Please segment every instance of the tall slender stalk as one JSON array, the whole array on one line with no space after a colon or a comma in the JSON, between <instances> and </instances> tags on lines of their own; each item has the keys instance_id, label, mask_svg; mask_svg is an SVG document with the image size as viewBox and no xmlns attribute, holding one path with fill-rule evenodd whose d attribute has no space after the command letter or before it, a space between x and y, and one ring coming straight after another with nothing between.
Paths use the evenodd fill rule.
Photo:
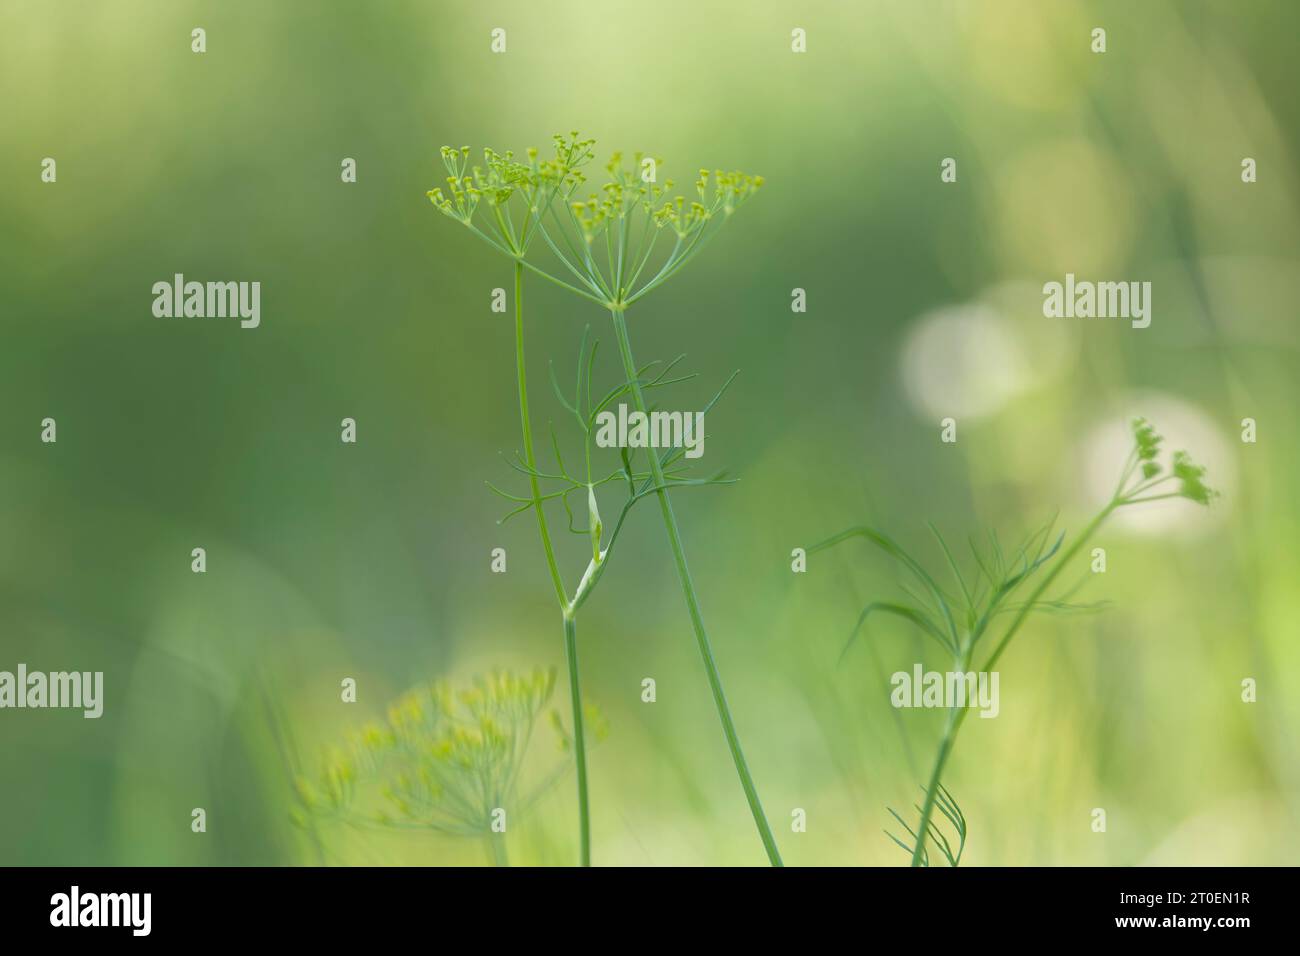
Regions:
<instances>
[{"instance_id":1,"label":"tall slender stalk","mask_svg":"<svg viewBox=\"0 0 1300 956\"><path fill-rule=\"evenodd\" d=\"M580 829L580 860L583 867L591 866L589 802L586 760L585 735L580 688L575 620L571 613L566 612L564 616L565 646L568 667L574 728L573 744L575 753Z\"/></svg>"},{"instance_id":2,"label":"tall slender stalk","mask_svg":"<svg viewBox=\"0 0 1300 956\"><path fill-rule=\"evenodd\" d=\"M714 658L680 537L678 528L658 458L653 452L648 457L672 553L710 687L733 761L757 828L770 862L774 866L784 865L747 765ZM632 394L638 411L648 414L632 352L622 307L610 309L625 372L632 387Z\"/></svg>"},{"instance_id":3,"label":"tall slender stalk","mask_svg":"<svg viewBox=\"0 0 1300 956\"><path fill-rule=\"evenodd\" d=\"M531 431L526 375L523 321L523 263L516 258L514 270L516 362L524 458L529 471L530 490L546 560L563 618L565 653L570 683L579 812L580 866L591 866L590 823L583 712L579 682L578 653L576 635L576 622L558 566L541 497Z\"/></svg>"},{"instance_id":4,"label":"tall slender stalk","mask_svg":"<svg viewBox=\"0 0 1300 956\"><path fill-rule=\"evenodd\" d=\"M488 853L493 866L500 867L509 867L508 853L504 841L504 834L494 833L488 833L484 838L487 844Z\"/></svg>"}]
</instances>

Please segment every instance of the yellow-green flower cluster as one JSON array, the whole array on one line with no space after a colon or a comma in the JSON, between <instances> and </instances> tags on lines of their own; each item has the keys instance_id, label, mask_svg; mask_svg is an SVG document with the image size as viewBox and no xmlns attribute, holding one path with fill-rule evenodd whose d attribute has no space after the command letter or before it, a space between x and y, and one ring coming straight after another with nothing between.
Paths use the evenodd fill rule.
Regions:
<instances>
[{"instance_id":1,"label":"yellow-green flower cluster","mask_svg":"<svg viewBox=\"0 0 1300 956\"><path fill-rule=\"evenodd\" d=\"M1163 438L1155 432L1154 426L1147 420L1141 417L1133 419L1132 426L1138 458L1141 463L1143 477L1147 479L1155 477L1161 471L1157 458Z\"/></svg>"},{"instance_id":2,"label":"yellow-green flower cluster","mask_svg":"<svg viewBox=\"0 0 1300 956\"><path fill-rule=\"evenodd\" d=\"M739 171L726 172L719 170L713 171L711 187L709 170L701 169L695 185L697 198L688 203L684 197L678 196L662 205L655 213L659 226L670 226L680 238L687 239L694 233L703 228L717 215L729 216L764 184L763 176L755 176Z\"/></svg>"},{"instance_id":3,"label":"yellow-green flower cluster","mask_svg":"<svg viewBox=\"0 0 1300 956\"><path fill-rule=\"evenodd\" d=\"M589 190L583 169L594 157L594 140L573 133L553 136L554 157L542 161L536 148L528 148L525 161L516 160L512 154L485 150L483 166L470 166L468 147L441 149L447 172L446 186L428 191L435 208L464 224L497 249L574 293L620 310L669 279L698 252L706 233L710 234L763 185L763 178L738 171L700 169L693 196L674 195L674 182L657 183L662 160L635 153L629 168L622 152L614 152L604 167L606 181ZM559 275L534 261L530 248L543 244L561 268ZM657 246L658 237L668 230L677 237L666 252ZM475 222L479 208L489 208L492 213Z\"/></svg>"},{"instance_id":4,"label":"yellow-green flower cluster","mask_svg":"<svg viewBox=\"0 0 1300 956\"><path fill-rule=\"evenodd\" d=\"M343 812L351 803L355 793L357 770L355 763L345 752L335 748L327 752L322 771L317 782L301 777L294 781L295 789L301 808L295 808L292 817L299 824L305 823L304 811L312 813L337 814Z\"/></svg>"},{"instance_id":5,"label":"yellow-green flower cluster","mask_svg":"<svg viewBox=\"0 0 1300 956\"><path fill-rule=\"evenodd\" d=\"M298 780L297 792L302 809L326 817L367 820L372 823L422 827L463 835L488 833L495 810L520 808L519 777L538 716L545 708L556 686L554 670L536 670L523 675L504 671L477 678L459 693L444 683L426 684L403 695L388 707L383 721L369 724L349 737L346 748L330 751L318 781ZM372 805L364 805L359 791L371 784Z\"/></svg>"},{"instance_id":6,"label":"yellow-green flower cluster","mask_svg":"<svg viewBox=\"0 0 1300 956\"><path fill-rule=\"evenodd\" d=\"M555 672L535 670L529 674L520 676L508 671L497 671L485 677L476 677L471 687L460 694L460 702L474 719L500 720L516 724L532 721L549 699L554 689Z\"/></svg>"},{"instance_id":7,"label":"yellow-green flower cluster","mask_svg":"<svg viewBox=\"0 0 1300 956\"><path fill-rule=\"evenodd\" d=\"M1204 483L1206 469L1193 461L1185 450L1174 451L1169 473L1162 475L1163 469L1159 459L1164 439L1147 419L1139 417L1133 419L1130 424L1134 440L1134 447L1130 460L1132 464L1121 482L1122 490L1117 500L1122 504L1131 504L1163 498L1180 497L1207 506L1219 494ZM1132 485L1129 480L1134 469L1140 469L1140 479ZM1177 482L1176 491L1165 490L1169 481Z\"/></svg>"},{"instance_id":8,"label":"yellow-green flower cluster","mask_svg":"<svg viewBox=\"0 0 1300 956\"><path fill-rule=\"evenodd\" d=\"M516 161L511 151L501 154L489 148L484 150L484 165L469 167L469 147L454 148L442 147L441 154L448 173L446 180L448 195L440 188L431 189L427 194L433 205L445 214L467 224L471 221L479 202L483 201L492 207L503 207L517 190L530 195L536 188L540 180L535 166Z\"/></svg>"},{"instance_id":9,"label":"yellow-green flower cluster","mask_svg":"<svg viewBox=\"0 0 1300 956\"><path fill-rule=\"evenodd\" d=\"M1203 480L1207 469L1194 463L1186 451L1179 451L1174 454L1172 462L1172 474L1179 482L1179 495L1196 503L1208 505L1219 493L1205 485Z\"/></svg>"},{"instance_id":10,"label":"yellow-green flower cluster","mask_svg":"<svg viewBox=\"0 0 1300 956\"><path fill-rule=\"evenodd\" d=\"M446 181L450 197L446 196L441 188L434 188L426 194L434 206L446 215L468 224L472 217L478 198L472 179L467 173L470 151L470 147L466 146L456 149L444 145L440 152L448 174Z\"/></svg>"},{"instance_id":11,"label":"yellow-green flower cluster","mask_svg":"<svg viewBox=\"0 0 1300 956\"><path fill-rule=\"evenodd\" d=\"M570 187L575 188L585 182L586 177L580 169L594 158L594 139L579 139L579 134L573 130L567 139L558 133L553 136L555 158L538 163L538 150L534 147L530 147L527 152L531 166L538 175L540 179L559 187Z\"/></svg>"}]
</instances>

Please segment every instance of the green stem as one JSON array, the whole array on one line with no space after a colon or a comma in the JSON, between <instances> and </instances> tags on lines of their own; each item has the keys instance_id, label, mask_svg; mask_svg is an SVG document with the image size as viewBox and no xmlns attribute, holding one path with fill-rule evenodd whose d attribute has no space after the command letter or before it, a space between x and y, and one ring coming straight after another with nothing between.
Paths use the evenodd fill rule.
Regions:
<instances>
[{"instance_id":1,"label":"green stem","mask_svg":"<svg viewBox=\"0 0 1300 956\"><path fill-rule=\"evenodd\" d=\"M661 465L653 449L647 449L649 462L679 578L715 704L733 760L757 828L770 862L774 866L782 866L780 854L747 765L731 715L716 665L687 563L674 514L664 481ZM639 412L649 414L639 382L622 308L612 308L611 313L626 375L632 386L632 393Z\"/></svg>"},{"instance_id":2,"label":"green stem","mask_svg":"<svg viewBox=\"0 0 1300 956\"><path fill-rule=\"evenodd\" d=\"M576 637L576 623L571 613L564 616L565 647L568 666L574 729L573 741L575 754L580 827L580 865L586 867L591 866L589 800L588 793L585 736L580 689Z\"/></svg>"},{"instance_id":3,"label":"green stem","mask_svg":"<svg viewBox=\"0 0 1300 956\"><path fill-rule=\"evenodd\" d=\"M914 867L920 866L926 843L928 838L927 834L936 800L936 795L941 775L967 709L954 707L949 709L946 725L929 783L926 789L926 797L923 807L914 850L910 865Z\"/></svg>"},{"instance_id":4,"label":"green stem","mask_svg":"<svg viewBox=\"0 0 1300 956\"><path fill-rule=\"evenodd\" d=\"M583 716L578 676L579 672L576 638L576 626L556 559L542 502L533 447L526 382L522 295L523 262L516 258L514 273L516 360L522 434L525 462L528 468L531 495L548 568L563 616L565 651L569 674L577 770L580 834L580 861L582 866L590 866L589 800L586 773Z\"/></svg>"},{"instance_id":5,"label":"green stem","mask_svg":"<svg viewBox=\"0 0 1300 956\"><path fill-rule=\"evenodd\" d=\"M1100 512L1060 557L1056 560L1020 609L992 654L981 669L989 673L1039 599L1051 585L1061 571L1075 556L1120 502L1116 498ZM917 839L910 865L917 868L921 863L941 776L959 730L970 709L952 707L950 711L933 769L926 787L926 795L917 832ZM970 651L967 651L966 658L957 662L963 672L969 664Z\"/></svg>"},{"instance_id":6,"label":"green stem","mask_svg":"<svg viewBox=\"0 0 1300 956\"><path fill-rule=\"evenodd\" d=\"M516 363L522 434L525 459L529 472L530 491L548 566L557 598L562 609L567 607L568 601L565 589L555 556L544 511L541 502L541 495L532 440L526 380L523 322L522 286L523 262L516 259L514 273Z\"/></svg>"},{"instance_id":7,"label":"green stem","mask_svg":"<svg viewBox=\"0 0 1300 956\"><path fill-rule=\"evenodd\" d=\"M505 835L492 832L485 836L490 859L494 867L506 867L510 866L505 841Z\"/></svg>"}]
</instances>

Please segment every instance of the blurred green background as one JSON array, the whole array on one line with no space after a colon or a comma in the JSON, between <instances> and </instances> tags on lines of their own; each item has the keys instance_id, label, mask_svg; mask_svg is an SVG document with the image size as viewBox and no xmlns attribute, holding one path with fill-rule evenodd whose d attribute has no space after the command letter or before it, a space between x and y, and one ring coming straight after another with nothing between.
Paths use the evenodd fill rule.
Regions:
<instances>
[{"instance_id":1,"label":"blurred green background","mask_svg":"<svg viewBox=\"0 0 1300 956\"><path fill-rule=\"evenodd\" d=\"M884 833L887 805L908 806L934 750L941 714L890 709L888 675L926 657L909 631L887 624L839 664L840 647L865 602L900 595L896 570L860 545L814 557L805 576L790 573L790 550L865 521L937 561L926 521L958 539L991 527L1012 541L1053 515L1074 531L1106 495L1124 456L1111 433L1139 413L1207 464L1224 498L1207 514L1182 501L1104 531L1109 568L1085 593L1116 605L1096 617L1033 620L1001 662L1001 719L969 721L945 779L969 818L968 864L1284 863L1295 860L1300 789L1298 303L1297 5L1288 2L552 3L45 3L11 0L0 7L0 303L0 668L104 670L106 713L96 722L67 711L0 712L0 864L486 863L480 844L432 835L329 830L318 846L291 823L290 759L314 768L323 750L420 680L564 663L559 624L531 518L496 525L502 510L483 482L519 485L501 457L519 447L510 318L488 311L490 289L510 285L510 265L434 212L423 193L442 180L439 145L547 146L552 132L579 129L607 149L648 150L684 183L699 166L750 169L768 185L683 274L628 313L639 359L689 354L675 407L698 408L733 368L742 373L711 418L705 464L734 470L739 485L679 493L675 501L724 680L760 791L788 864L905 864ZM609 736L590 755L596 864L764 863L707 691L659 518L652 506L635 511L615 565L579 620L585 694L608 716ZM568 369L586 323L615 359L607 315L534 281L528 291L535 424L557 415L544 363ZM1153 281L1153 325L1043 318L1040 287L1064 276ZM262 324L153 318L150 285L179 271L196 280L261 280ZM566 865L577 857L571 776L509 831L515 862ZM565 537L562 563L571 584L586 564L586 539ZM294 735L290 756L269 729L268 703ZM551 735L534 743L537 769L557 759ZM959 420L957 445L938 442L943 416ZM509 573L489 573L489 550L507 548ZM341 418L358 420L358 444L339 443ZM941 158L958 159L958 183L939 183ZM358 679L358 703L340 703L339 680ZM1088 52L1094 26L1108 30L1108 53ZM44 417L58 419L58 444L38 441ZM190 808L207 809L208 833L190 832ZM1239 441L1242 418L1258 420L1258 443ZM1091 808L1107 808L1108 833L1091 832ZM1258 703L1240 702L1242 678L1258 680ZM357 159L358 182L339 182L342 158ZM195 546L208 549L208 573L190 573ZM507 53L489 52L492 28L507 29ZM790 53L792 28L807 30L808 53ZM42 158L57 159L58 183L40 182ZM1245 156L1258 160L1259 182L1240 182ZM645 676L658 680L658 703L639 700ZM190 52L192 28L207 30L207 53ZM790 311L793 288L807 289L808 312ZM808 812L807 833L790 832L794 807Z\"/></svg>"}]
</instances>

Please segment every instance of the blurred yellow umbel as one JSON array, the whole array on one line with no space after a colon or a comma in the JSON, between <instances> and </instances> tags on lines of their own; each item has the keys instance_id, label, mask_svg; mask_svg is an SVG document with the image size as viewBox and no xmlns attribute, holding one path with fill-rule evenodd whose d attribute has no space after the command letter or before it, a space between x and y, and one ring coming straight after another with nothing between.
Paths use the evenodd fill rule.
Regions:
<instances>
[{"instance_id":1,"label":"blurred yellow umbel","mask_svg":"<svg viewBox=\"0 0 1300 956\"><path fill-rule=\"evenodd\" d=\"M553 766L531 790L521 788L521 776L538 719L553 694L556 678L554 670L535 670L523 675L504 670L475 678L468 687L458 690L443 682L422 685L401 696L388 707L385 720L366 725L328 753L318 779L298 778L294 821L304 825L311 819L399 829L420 829L486 839L493 862L506 863L505 838L509 821L525 813L539 795L568 769L568 758ZM551 713L559 751L571 757L571 741L558 713Z\"/></svg>"}]
</instances>

